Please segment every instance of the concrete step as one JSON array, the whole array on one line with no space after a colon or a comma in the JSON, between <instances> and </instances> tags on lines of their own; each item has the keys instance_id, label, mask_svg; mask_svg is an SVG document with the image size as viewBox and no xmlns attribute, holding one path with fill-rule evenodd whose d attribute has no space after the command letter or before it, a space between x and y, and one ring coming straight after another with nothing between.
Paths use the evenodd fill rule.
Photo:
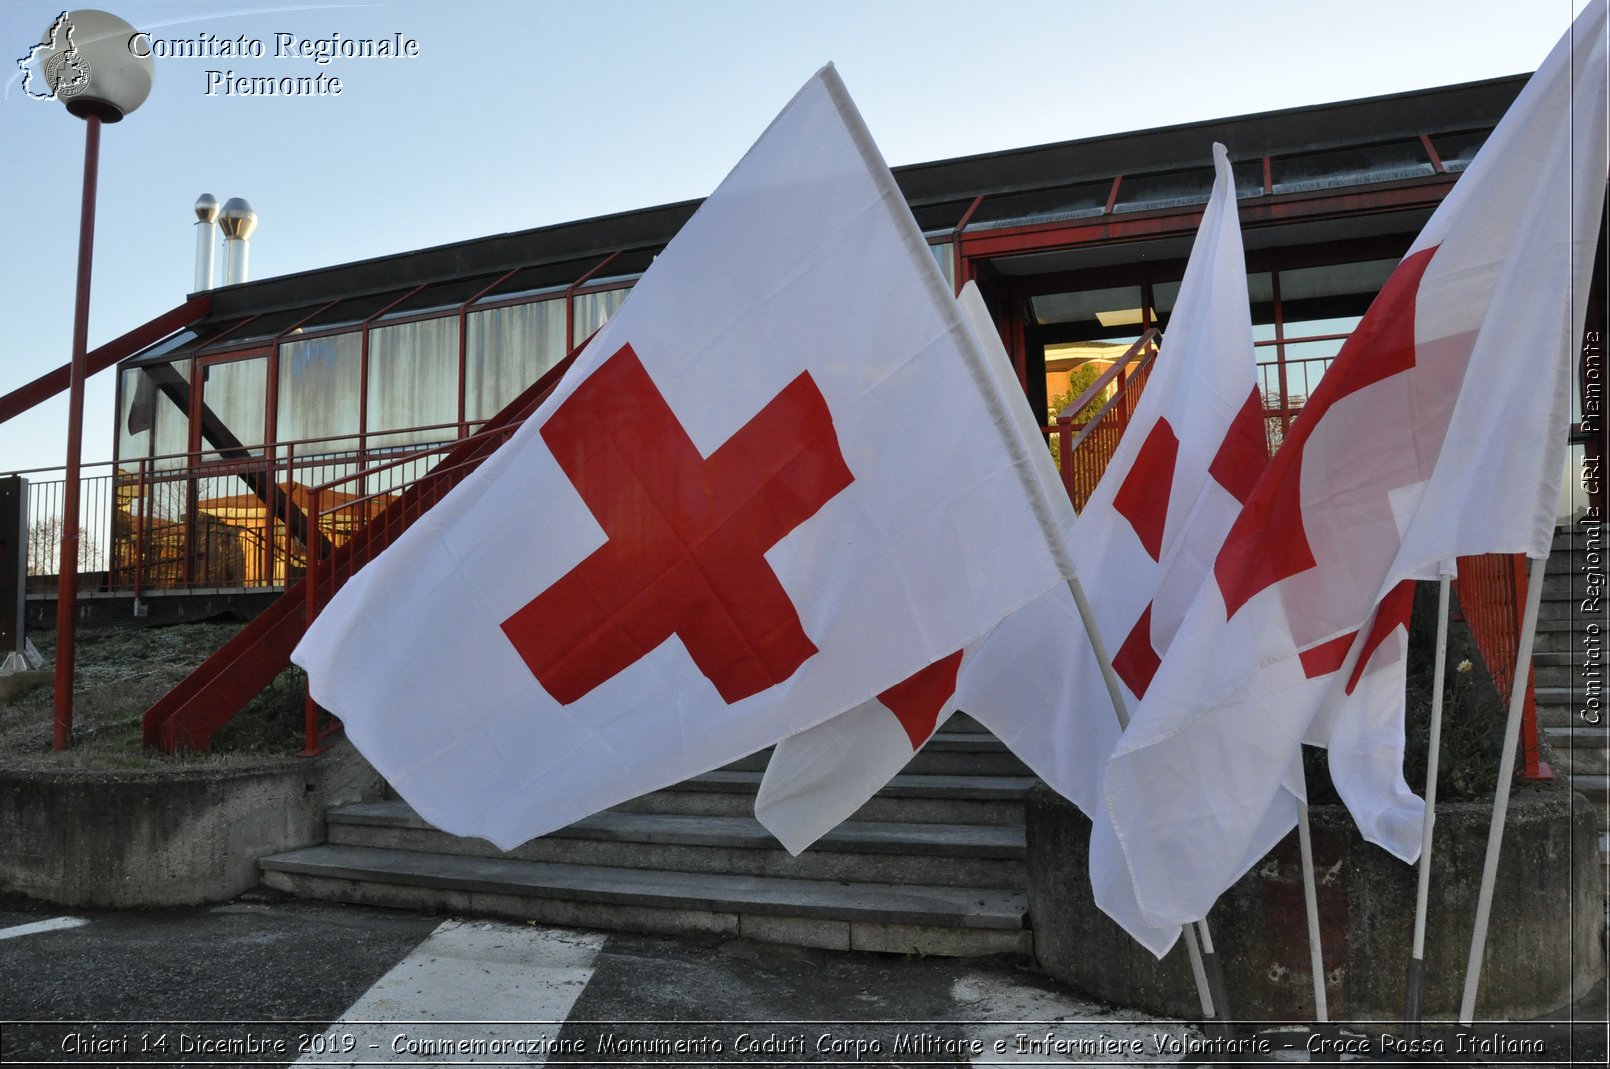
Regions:
<instances>
[{"instance_id":1,"label":"concrete step","mask_svg":"<svg viewBox=\"0 0 1610 1069\"><path fill-rule=\"evenodd\" d=\"M1544 738L1557 757L1556 772L1581 775L1610 773L1610 735L1603 724L1598 727L1543 727Z\"/></svg>"},{"instance_id":2,"label":"concrete step","mask_svg":"<svg viewBox=\"0 0 1610 1069\"><path fill-rule=\"evenodd\" d=\"M949 730L948 723L946 729L936 734L911 758L904 771L914 774L993 776L1025 776L1033 773L1000 741L983 729L959 731ZM770 759L772 747L723 767L728 771L764 771Z\"/></svg>"},{"instance_id":3,"label":"concrete step","mask_svg":"<svg viewBox=\"0 0 1610 1069\"><path fill-rule=\"evenodd\" d=\"M1579 527L1564 527L1556 529L1550 552L1550 562L1551 568L1556 561L1564 561L1575 555L1585 555L1591 550L1603 550L1604 544L1602 534L1590 537L1589 532Z\"/></svg>"},{"instance_id":4,"label":"concrete step","mask_svg":"<svg viewBox=\"0 0 1610 1069\"><path fill-rule=\"evenodd\" d=\"M1542 598L1544 602L1555 601L1565 601L1579 604L1589 593L1586 575L1588 569L1571 567L1562 560L1557 566L1555 559L1551 559L1545 578Z\"/></svg>"},{"instance_id":5,"label":"concrete step","mask_svg":"<svg viewBox=\"0 0 1610 1069\"><path fill-rule=\"evenodd\" d=\"M504 854L482 839L454 837L433 828L402 801L346 805L327 814L329 839L332 844L520 860L756 876L901 884L958 884L1019 890L1026 886L1026 852L1023 828L971 825L893 824L858 821L839 826L798 857L791 857L753 816L735 817L605 811Z\"/></svg>"},{"instance_id":6,"label":"concrete step","mask_svg":"<svg viewBox=\"0 0 1610 1069\"><path fill-rule=\"evenodd\" d=\"M1560 600L1544 600L1539 607L1539 629L1543 630L1551 627L1568 629L1580 636L1590 621L1588 615L1581 612L1575 601Z\"/></svg>"},{"instance_id":7,"label":"concrete step","mask_svg":"<svg viewBox=\"0 0 1610 1069\"><path fill-rule=\"evenodd\" d=\"M1023 825L1023 798L1038 780L1031 776L981 776L902 774L897 777L850 818L854 820L897 823L945 824ZM753 770L721 771L704 774L615 807L616 811L739 817L751 815L762 774Z\"/></svg>"},{"instance_id":8,"label":"concrete step","mask_svg":"<svg viewBox=\"0 0 1610 1069\"><path fill-rule=\"evenodd\" d=\"M1610 775L1589 773L1587 774L1571 774L1566 777L1571 789L1585 796L1590 802L1601 806L1610 800Z\"/></svg>"},{"instance_id":9,"label":"concrete step","mask_svg":"<svg viewBox=\"0 0 1610 1069\"><path fill-rule=\"evenodd\" d=\"M1540 616L1534 642L1534 657L1539 654L1554 654L1566 656L1575 656L1580 659L1576 663L1580 664L1583 636L1571 619L1549 619Z\"/></svg>"},{"instance_id":10,"label":"concrete step","mask_svg":"<svg viewBox=\"0 0 1610 1069\"><path fill-rule=\"evenodd\" d=\"M1577 683L1578 672L1570 665L1543 665L1537 664L1534 655L1534 680L1536 686L1549 687L1570 687Z\"/></svg>"},{"instance_id":11,"label":"concrete step","mask_svg":"<svg viewBox=\"0 0 1610 1069\"><path fill-rule=\"evenodd\" d=\"M1550 653L1533 653L1534 678L1536 686L1571 686L1576 684L1583 678L1582 667L1572 654L1560 652Z\"/></svg>"},{"instance_id":12,"label":"concrete step","mask_svg":"<svg viewBox=\"0 0 1610 1069\"><path fill-rule=\"evenodd\" d=\"M805 946L958 956L1029 953L1029 934L1025 927L1025 893L966 887L853 883L724 874L673 872L452 855L325 844L273 856L260 861L265 884L291 893L357 903L419 909L441 909L583 927L655 932L724 934Z\"/></svg>"},{"instance_id":13,"label":"concrete step","mask_svg":"<svg viewBox=\"0 0 1610 1069\"><path fill-rule=\"evenodd\" d=\"M1567 729L1593 726L1584 724L1581 716L1582 708L1577 704L1548 704L1540 702L1537 707L1538 724L1541 729Z\"/></svg>"},{"instance_id":14,"label":"concrete step","mask_svg":"<svg viewBox=\"0 0 1610 1069\"><path fill-rule=\"evenodd\" d=\"M1577 696L1577 690L1570 686L1546 686L1540 685L1534 685L1535 700L1538 706L1574 706Z\"/></svg>"}]
</instances>

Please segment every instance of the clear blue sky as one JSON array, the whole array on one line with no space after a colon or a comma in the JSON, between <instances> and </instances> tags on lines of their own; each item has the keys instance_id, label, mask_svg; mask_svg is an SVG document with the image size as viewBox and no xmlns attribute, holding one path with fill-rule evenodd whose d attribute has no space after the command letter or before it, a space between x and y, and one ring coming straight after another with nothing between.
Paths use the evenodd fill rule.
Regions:
<instances>
[{"instance_id":1,"label":"clear blue sky","mask_svg":"<svg viewBox=\"0 0 1610 1069\"><path fill-rule=\"evenodd\" d=\"M158 38L261 38L264 59L158 59L154 92L140 111L104 131L90 336L92 347L179 303L192 282L194 198L247 196L262 218L251 252L254 278L706 195L800 85L823 63L835 61L891 165L1532 71L1584 0L1234 0L1107 0L919 0L525 0L387 0L366 4L107 1L103 6ZM8 83L0 118L9 165L0 171L0 339L0 394L66 362L70 342L84 126L56 104L26 99L13 65L62 10L60 3L8 0L0 8L0 79ZM0 471L62 463L64 401L0 426ZM313 61L272 56L280 32L297 38L406 36L419 42L417 59ZM301 99L208 95L208 69L247 75L336 75L341 95ZM90 384L85 461L110 458L112 381L108 372Z\"/></svg>"}]
</instances>

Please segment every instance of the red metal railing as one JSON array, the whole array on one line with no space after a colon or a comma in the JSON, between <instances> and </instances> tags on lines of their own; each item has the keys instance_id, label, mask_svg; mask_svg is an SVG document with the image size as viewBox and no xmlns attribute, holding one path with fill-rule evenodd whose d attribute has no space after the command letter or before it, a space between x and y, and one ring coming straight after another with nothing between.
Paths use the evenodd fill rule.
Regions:
<instances>
[{"instance_id":1,"label":"red metal railing","mask_svg":"<svg viewBox=\"0 0 1610 1069\"><path fill-rule=\"evenodd\" d=\"M310 489L308 519L325 550L308 554L304 620L308 627L345 582L378 554L524 424L524 417L510 420L456 442L425 448L373 467L338 477ZM394 489L355 493L340 489L356 482L359 490L391 475L405 487L415 482L407 473L428 461L437 461L429 467L433 478L420 494L400 494ZM309 692L305 698L305 757L319 753L321 740L340 728L337 721L321 728L319 708ZM339 567L335 566L334 547L350 547ZM354 540L352 536L361 531L365 537ZM453 458L442 459L450 451Z\"/></svg>"},{"instance_id":2,"label":"red metal railing","mask_svg":"<svg viewBox=\"0 0 1610 1069\"><path fill-rule=\"evenodd\" d=\"M1509 703L1515 682L1515 666L1526 597L1528 567L1525 555L1490 554L1459 558L1455 588L1462 613L1503 703ZM1521 735L1522 776L1527 779L1548 780L1553 778L1552 769L1540 757L1535 691L1535 670L1527 666Z\"/></svg>"},{"instance_id":3,"label":"red metal railing","mask_svg":"<svg viewBox=\"0 0 1610 1069\"><path fill-rule=\"evenodd\" d=\"M289 656L306 628L308 607L324 605L343 582L439 500L503 442L512 428L531 414L559 381L585 343L556 364L473 436L442 447L432 447L385 461L363 475L383 479L387 472L417 471L426 455L446 450L436 465L393 490L372 491L330 507L310 501L307 516L338 516L339 520L315 520L309 529L314 551L307 556L311 573L286 589L284 594L150 709L141 721L144 743L166 750L207 748L214 734L289 665ZM304 752L316 753L323 733L314 722Z\"/></svg>"},{"instance_id":4,"label":"red metal railing","mask_svg":"<svg viewBox=\"0 0 1610 1069\"><path fill-rule=\"evenodd\" d=\"M1142 336L1113 366L1063 411L1057 425L1061 475L1076 508L1082 511L1112 456L1132 416L1160 345L1155 329ZM1456 586L1460 607L1503 702L1508 703L1512 690L1526 590L1526 557L1489 554L1461 558ZM1534 780L1551 780L1553 772L1540 757L1533 668L1527 667L1521 737L1522 776ZM1271 452L1278 448L1293 412L1265 409L1270 428ZM1074 424L1073 417L1115 384L1114 392L1096 415L1085 424ZM1306 387L1311 364L1317 364L1321 374L1331 359L1303 361ZM1138 356L1139 362L1132 371L1126 369Z\"/></svg>"},{"instance_id":5,"label":"red metal railing","mask_svg":"<svg viewBox=\"0 0 1610 1069\"><path fill-rule=\"evenodd\" d=\"M1063 482L1076 509L1082 511L1110 461L1131 418L1158 351L1161 334L1154 328L1146 331L1089 387L1060 413L1055 428L1047 428L1047 432L1057 434L1059 465ZM1076 415L1110 391L1111 395L1093 417L1085 423L1074 423Z\"/></svg>"}]
</instances>

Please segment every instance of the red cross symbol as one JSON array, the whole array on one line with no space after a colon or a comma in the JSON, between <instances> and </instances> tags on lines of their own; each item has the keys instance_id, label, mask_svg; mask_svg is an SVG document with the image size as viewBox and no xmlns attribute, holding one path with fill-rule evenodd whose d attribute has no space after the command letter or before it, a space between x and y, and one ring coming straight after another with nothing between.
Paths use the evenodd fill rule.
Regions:
<instances>
[{"instance_id":1,"label":"red cross symbol","mask_svg":"<svg viewBox=\"0 0 1610 1069\"><path fill-rule=\"evenodd\" d=\"M1406 579L1393 587L1377 606L1365 641L1345 688L1345 694L1351 695L1364 675L1375 652L1399 626L1407 632L1411 619L1415 582ZM1359 633L1354 631L1300 652L1299 659L1307 678L1311 679L1339 671Z\"/></svg>"},{"instance_id":2,"label":"red cross symbol","mask_svg":"<svg viewBox=\"0 0 1610 1069\"><path fill-rule=\"evenodd\" d=\"M1306 445L1328 409L1343 398L1416 365L1414 314L1420 281L1436 248L1419 251L1401 262L1342 347L1329 372L1322 379L1259 486L1257 495L1248 497L1213 566L1230 618L1255 595L1280 581L1318 566L1305 529L1301 505L1301 481ZM1378 488L1382 497L1397 487L1382 484Z\"/></svg>"},{"instance_id":3,"label":"red cross symbol","mask_svg":"<svg viewBox=\"0 0 1610 1069\"><path fill-rule=\"evenodd\" d=\"M802 373L708 458L702 457L630 346L623 346L577 387L540 428L544 440L609 539L501 626L543 688L563 705L576 701L674 636L680 638L693 661L729 705L786 680L817 650L764 554L854 480L840 452L829 408L809 373Z\"/></svg>"},{"instance_id":4,"label":"red cross symbol","mask_svg":"<svg viewBox=\"0 0 1610 1069\"><path fill-rule=\"evenodd\" d=\"M897 718L908 737L915 752L935 731L939 714L946 702L955 692L958 673L963 659L963 651L959 650L923 669L878 695L878 700Z\"/></svg>"},{"instance_id":5,"label":"red cross symbol","mask_svg":"<svg viewBox=\"0 0 1610 1069\"><path fill-rule=\"evenodd\" d=\"M1114 499L1114 508L1127 518L1152 560L1159 561L1180 442L1166 419L1158 419ZM1208 469L1210 477L1244 505L1268 459L1261 398L1255 386L1233 419ZM1113 657L1114 670L1138 698L1144 696L1162 661L1151 641L1152 604L1148 604Z\"/></svg>"}]
</instances>

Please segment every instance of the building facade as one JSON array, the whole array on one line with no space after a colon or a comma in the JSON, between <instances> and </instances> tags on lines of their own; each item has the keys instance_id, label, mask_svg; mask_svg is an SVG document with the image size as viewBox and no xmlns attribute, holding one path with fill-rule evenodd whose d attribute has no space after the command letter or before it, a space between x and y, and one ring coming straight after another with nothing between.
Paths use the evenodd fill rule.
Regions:
<instances>
[{"instance_id":1,"label":"building facade","mask_svg":"<svg viewBox=\"0 0 1610 1069\"><path fill-rule=\"evenodd\" d=\"M109 527L107 585L113 589L282 586L302 574L312 527L338 542L442 456L440 445L471 435L610 316L698 203L687 202L449 245L219 289L206 316L118 365L116 457L101 524ZM1082 140L899 168L894 172L945 276L957 286L975 279L990 306L1021 383L1056 447L1058 413L1100 370L1167 329L1191 244L1212 184L1211 144L1224 142L1235 165L1261 385L1271 442L1277 444L1392 269L1526 80L1511 78ZM1569 479L1561 516L1586 506L1579 479ZM1597 445L1581 430L1579 407L1572 465ZM1589 315L1603 321L1602 285ZM1104 394L1122 387L1129 372L1118 372Z\"/></svg>"}]
</instances>

